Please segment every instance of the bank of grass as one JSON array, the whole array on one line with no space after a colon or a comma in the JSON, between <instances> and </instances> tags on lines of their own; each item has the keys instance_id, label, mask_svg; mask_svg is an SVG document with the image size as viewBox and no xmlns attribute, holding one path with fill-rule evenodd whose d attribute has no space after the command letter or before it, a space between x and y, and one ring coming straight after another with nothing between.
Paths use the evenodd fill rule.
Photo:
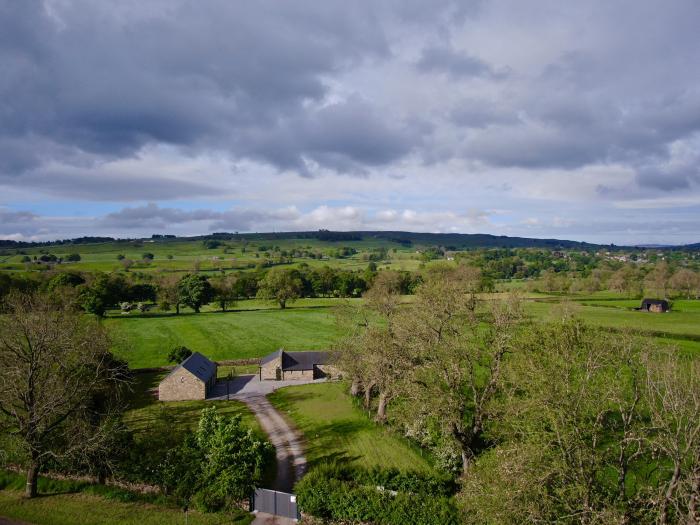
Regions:
<instances>
[{"instance_id":1,"label":"bank of grass","mask_svg":"<svg viewBox=\"0 0 700 525\"><path fill-rule=\"evenodd\" d=\"M43 476L39 480L39 497L30 500L24 499L22 491L25 481L24 476L6 471L0 471L0 516L28 522L37 525L159 525L186 523L183 511L161 496L147 495L140 494L113 487L82 482L49 479ZM237 525L248 525L254 517L242 510L231 513L217 513L207 514L191 511L187 517L189 525L212 525L224 523L231 523Z\"/></svg>"},{"instance_id":2,"label":"bank of grass","mask_svg":"<svg viewBox=\"0 0 700 525\"><path fill-rule=\"evenodd\" d=\"M432 467L419 451L388 429L372 422L362 410L356 407L348 394L346 384L334 382L290 387L278 390L269 396L270 401L302 431L305 441L305 453L310 469L331 462L347 462L360 467L396 468L403 471L432 472Z\"/></svg>"}]
</instances>

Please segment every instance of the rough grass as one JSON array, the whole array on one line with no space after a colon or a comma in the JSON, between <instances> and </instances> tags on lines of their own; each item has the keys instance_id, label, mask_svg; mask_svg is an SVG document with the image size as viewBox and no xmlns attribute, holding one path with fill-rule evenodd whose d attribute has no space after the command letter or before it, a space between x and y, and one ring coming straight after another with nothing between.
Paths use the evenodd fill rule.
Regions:
<instances>
[{"instance_id":1,"label":"rough grass","mask_svg":"<svg viewBox=\"0 0 700 525\"><path fill-rule=\"evenodd\" d=\"M272 403L283 413L291 419L304 435L306 448L305 452L310 468L331 461L347 461L359 466L370 468L375 466L427 472L432 470L428 462L417 449L389 430L372 422L363 411L356 407L346 391L347 386L343 383L325 383L290 387L279 390L269 396Z\"/></svg>"}]
</instances>

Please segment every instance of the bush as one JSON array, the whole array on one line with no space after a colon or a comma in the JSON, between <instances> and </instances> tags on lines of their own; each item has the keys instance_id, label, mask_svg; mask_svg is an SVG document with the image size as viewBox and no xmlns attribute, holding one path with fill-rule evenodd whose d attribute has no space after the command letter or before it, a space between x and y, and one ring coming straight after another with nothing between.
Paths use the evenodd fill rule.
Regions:
<instances>
[{"instance_id":1,"label":"bush","mask_svg":"<svg viewBox=\"0 0 700 525\"><path fill-rule=\"evenodd\" d=\"M452 479L412 472L401 472L397 470L384 470L376 468L369 470L331 464L320 467L305 476L295 487L300 507L304 512L325 520L355 523L371 522L381 525L401 525L408 523L419 525L446 525L459 523L453 501L448 495L454 492L456 487Z\"/></svg>"}]
</instances>

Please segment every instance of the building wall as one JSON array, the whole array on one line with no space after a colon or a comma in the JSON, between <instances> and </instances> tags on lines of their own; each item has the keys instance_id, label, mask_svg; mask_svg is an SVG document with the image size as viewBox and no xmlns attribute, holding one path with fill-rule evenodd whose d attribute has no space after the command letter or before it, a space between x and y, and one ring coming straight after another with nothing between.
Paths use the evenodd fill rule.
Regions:
<instances>
[{"instance_id":1,"label":"building wall","mask_svg":"<svg viewBox=\"0 0 700 525\"><path fill-rule=\"evenodd\" d=\"M198 400L202 400L206 398L207 388L207 384L186 370L182 369L164 379L159 385L159 400L164 401Z\"/></svg>"},{"instance_id":2,"label":"building wall","mask_svg":"<svg viewBox=\"0 0 700 525\"><path fill-rule=\"evenodd\" d=\"M282 371L282 380L314 380L314 370L288 370L286 371Z\"/></svg>"},{"instance_id":3,"label":"building wall","mask_svg":"<svg viewBox=\"0 0 700 525\"><path fill-rule=\"evenodd\" d=\"M331 378L338 378L342 375L340 371L337 367L333 365L326 364L324 365L315 365L315 377L318 378L326 377Z\"/></svg>"},{"instance_id":4,"label":"building wall","mask_svg":"<svg viewBox=\"0 0 700 525\"><path fill-rule=\"evenodd\" d=\"M260 367L260 379L265 380L277 380L277 369L281 367L281 358L276 358L266 363Z\"/></svg>"},{"instance_id":5,"label":"building wall","mask_svg":"<svg viewBox=\"0 0 700 525\"><path fill-rule=\"evenodd\" d=\"M663 306L658 304L652 304L650 305L649 306L649 310L650 312L661 313L665 312L665 310Z\"/></svg>"}]
</instances>

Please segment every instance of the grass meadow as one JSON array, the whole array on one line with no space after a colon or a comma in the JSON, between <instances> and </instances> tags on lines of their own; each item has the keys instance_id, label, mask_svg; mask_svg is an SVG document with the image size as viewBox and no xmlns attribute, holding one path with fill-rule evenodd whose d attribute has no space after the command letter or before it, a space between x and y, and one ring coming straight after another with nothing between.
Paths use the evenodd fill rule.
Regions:
<instances>
[{"instance_id":1,"label":"grass meadow","mask_svg":"<svg viewBox=\"0 0 700 525\"><path fill-rule=\"evenodd\" d=\"M283 311L268 302L255 300L239 302L234 311L222 313L213 310L213 306L199 314L185 311L179 315L153 313L141 314L133 312L127 316L114 312L102 322L112 331L116 342L115 353L126 360L132 368L147 368L167 365L167 354L174 346L183 345L216 360L258 358L280 348L291 350L322 350L328 348L343 335L337 327L333 307L345 300L322 299L301 299ZM533 318L544 320L555 318L562 307L570 308L587 323L608 328L635 330L661 344L674 344L687 354L700 355L700 301L675 300L672 312L661 314L647 313L634 310L640 301L621 298L599 298L587 296L559 296L528 294L524 301L524 311ZM499 294L488 294L488 299L496 299Z\"/></svg>"},{"instance_id":2,"label":"grass meadow","mask_svg":"<svg viewBox=\"0 0 700 525\"><path fill-rule=\"evenodd\" d=\"M294 386L278 390L269 396L270 401L301 430L306 439L305 452L310 468L331 461L346 461L362 467L370 467L396 468L406 471L431 471L431 466L418 450L386 428L376 425L353 401L347 393L347 385L343 383L328 383Z\"/></svg>"}]
</instances>

